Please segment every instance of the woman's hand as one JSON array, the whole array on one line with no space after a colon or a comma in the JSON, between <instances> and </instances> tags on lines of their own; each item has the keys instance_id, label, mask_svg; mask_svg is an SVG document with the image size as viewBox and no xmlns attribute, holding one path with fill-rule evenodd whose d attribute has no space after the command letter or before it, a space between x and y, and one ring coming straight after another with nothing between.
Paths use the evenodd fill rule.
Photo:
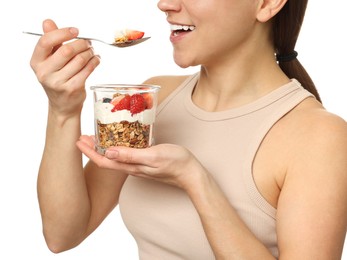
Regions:
<instances>
[{"instance_id":1,"label":"woman's hand","mask_svg":"<svg viewBox=\"0 0 347 260\"><path fill-rule=\"evenodd\" d=\"M155 180L175 186L186 190L194 186L193 184L200 173L206 174L206 171L193 155L193 154L186 149L180 146L168 144L162 144L143 149L139 149L117 146L119 147L112 147L107 150L104 156L97 153L94 146L94 137L86 136L81 136L77 144L78 148L90 159L97 165L102 168L114 169L134 176Z\"/></svg>"},{"instance_id":2,"label":"woman's hand","mask_svg":"<svg viewBox=\"0 0 347 260\"><path fill-rule=\"evenodd\" d=\"M70 41L78 35L78 30L75 28L66 28L58 29L55 23L51 20L45 20L43 23L43 30L45 34L40 38L35 48L31 59L30 64L36 75L39 81L42 85L48 97L50 108L60 115L67 116L74 114L80 113L81 108L86 96L85 89L85 82L87 78L97 66L100 62L99 57L95 55L90 42L85 40L80 40Z\"/></svg>"}]
</instances>

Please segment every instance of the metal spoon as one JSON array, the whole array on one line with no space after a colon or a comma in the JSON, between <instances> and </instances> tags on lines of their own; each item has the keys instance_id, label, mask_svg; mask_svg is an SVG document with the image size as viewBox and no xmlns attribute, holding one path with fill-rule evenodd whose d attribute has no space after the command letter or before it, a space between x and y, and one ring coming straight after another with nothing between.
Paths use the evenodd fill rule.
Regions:
<instances>
[{"instance_id":1,"label":"metal spoon","mask_svg":"<svg viewBox=\"0 0 347 260\"><path fill-rule=\"evenodd\" d=\"M151 38L152 37L144 37L140 39L127 41L125 42L107 42L99 39L87 37L75 37L75 39L81 39L93 41L97 41L103 43L107 45L109 45L122 48L124 47L128 47L136 45L145 41ZM37 36L41 36L43 35L42 33L38 33L23 31L23 33Z\"/></svg>"}]
</instances>

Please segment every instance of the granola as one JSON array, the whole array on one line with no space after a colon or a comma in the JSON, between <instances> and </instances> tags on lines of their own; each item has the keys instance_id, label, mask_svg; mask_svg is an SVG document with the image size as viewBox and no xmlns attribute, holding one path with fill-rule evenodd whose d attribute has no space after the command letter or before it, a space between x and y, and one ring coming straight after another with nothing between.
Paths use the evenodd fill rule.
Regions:
<instances>
[{"instance_id":1,"label":"granola","mask_svg":"<svg viewBox=\"0 0 347 260\"><path fill-rule=\"evenodd\" d=\"M97 119L97 131L99 139L99 146L104 149L106 149L112 146L125 146L135 148L145 148L149 146L150 142L150 133L151 129L150 125L143 124L138 121L132 122L124 121L111 123L107 124L103 124Z\"/></svg>"}]
</instances>

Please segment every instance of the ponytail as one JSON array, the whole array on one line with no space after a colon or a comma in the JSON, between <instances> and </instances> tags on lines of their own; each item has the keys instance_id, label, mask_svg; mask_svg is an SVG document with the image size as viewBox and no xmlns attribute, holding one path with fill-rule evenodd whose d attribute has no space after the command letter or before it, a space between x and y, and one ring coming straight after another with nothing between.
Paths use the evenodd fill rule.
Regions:
<instances>
[{"instance_id":1,"label":"ponytail","mask_svg":"<svg viewBox=\"0 0 347 260\"><path fill-rule=\"evenodd\" d=\"M296 57L297 54L294 50L304 18L308 0L288 0L284 7L282 9L274 18L273 30L276 55L284 57L292 56L292 54L296 54L290 59L278 59L278 63L283 72L290 78L296 78L303 86L303 87L313 94L320 103L321 100L317 90L312 80L309 75Z\"/></svg>"}]
</instances>

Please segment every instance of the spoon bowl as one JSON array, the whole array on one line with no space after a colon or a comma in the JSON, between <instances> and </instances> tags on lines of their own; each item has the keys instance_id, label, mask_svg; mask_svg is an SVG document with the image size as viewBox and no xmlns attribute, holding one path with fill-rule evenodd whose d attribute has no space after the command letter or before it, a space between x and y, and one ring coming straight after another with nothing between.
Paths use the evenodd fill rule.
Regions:
<instances>
[{"instance_id":1,"label":"spoon bowl","mask_svg":"<svg viewBox=\"0 0 347 260\"><path fill-rule=\"evenodd\" d=\"M82 37L78 36L79 37L75 37L75 39L82 39L87 40L100 42L104 44L112 46L121 48L133 46L143 42L151 38L152 37L144 37L139 39L122 42L107 42L103 40L95 38L86 37ZM42 33L38 33L23 31L23 33L38 36L43 36L43 34Z\"/></svg>"}]
</instances>

